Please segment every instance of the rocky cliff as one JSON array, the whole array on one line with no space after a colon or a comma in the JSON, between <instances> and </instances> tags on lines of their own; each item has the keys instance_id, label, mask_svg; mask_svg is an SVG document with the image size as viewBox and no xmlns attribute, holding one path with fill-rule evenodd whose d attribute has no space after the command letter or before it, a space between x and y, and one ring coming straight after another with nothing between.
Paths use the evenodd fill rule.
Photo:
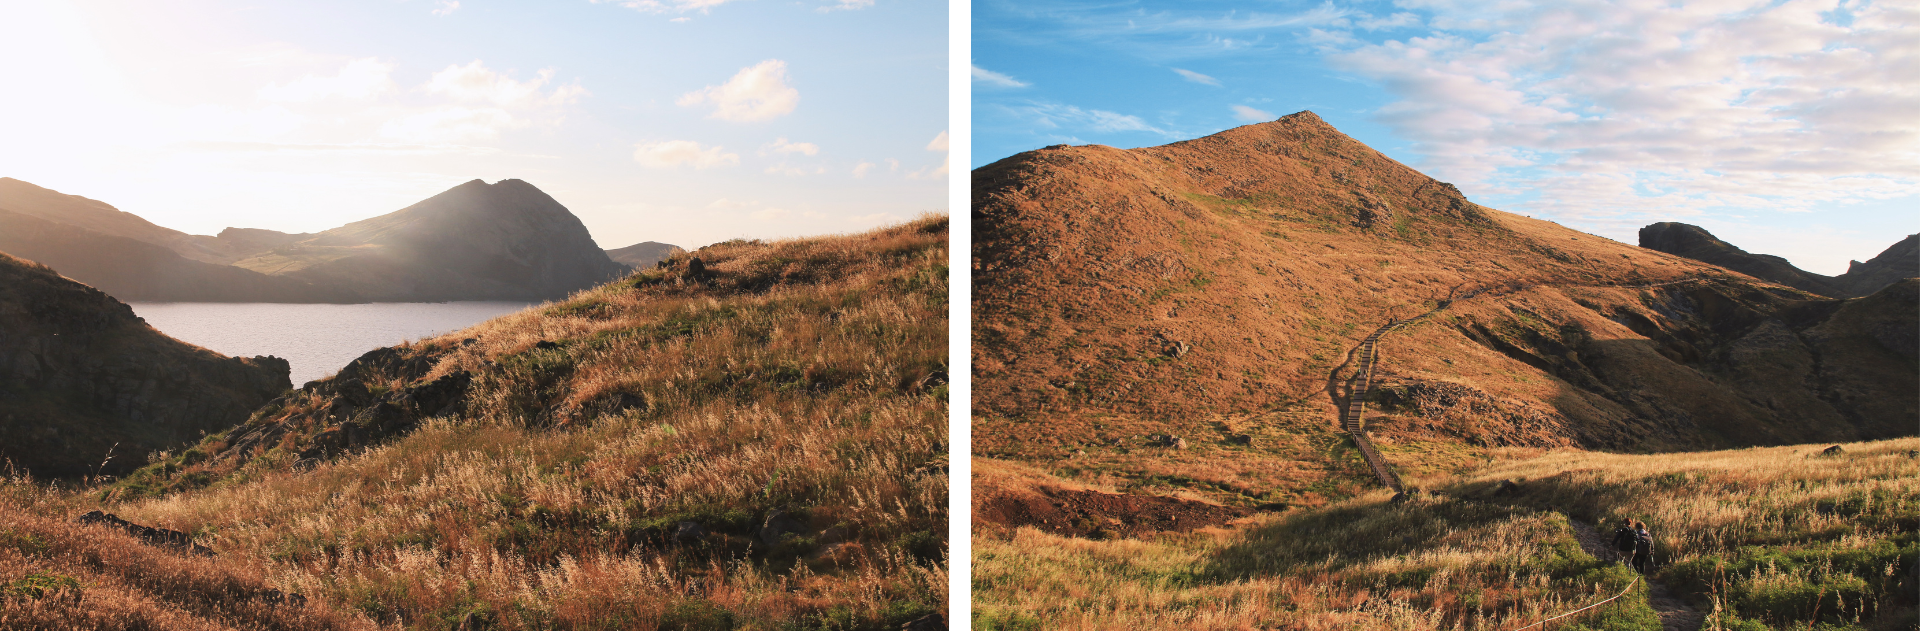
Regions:
<instances>
[{"instance_id":1,"label":"rocky cliff","mask_svg":"<svg viewBox=\"0 0 1920 631\"><path fill-rule=\"evenodd\" d=\"M96 289L64 278L45 266L0 254L0 457L42 476L127 472L145 463L148 452L174 448L246 420L253 409L289 388L287 361L272 357L231 358L167 337L144 324L128 306Z\"/></svg>"}]
</instances>

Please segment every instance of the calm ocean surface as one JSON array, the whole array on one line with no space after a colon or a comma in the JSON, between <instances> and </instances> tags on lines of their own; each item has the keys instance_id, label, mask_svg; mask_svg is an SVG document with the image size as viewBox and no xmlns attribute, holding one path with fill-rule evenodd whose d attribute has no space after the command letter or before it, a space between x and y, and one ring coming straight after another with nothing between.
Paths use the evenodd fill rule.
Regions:
<instances>
[{"instance_id":1,"label":"calm ocean surface","mask_svg":"<svg viewBox=\"0 0 1920 631\"><path fill-rule=\"evenodd\" d=\"M231 356L273 355L290 361L292 386L333 374L352 360L372 349L458 330L489 319L525 309L534 303L512 302L380 303L364 304L166 303L129 303L135 313L164 334Z\"/></svg>"}]
</instances>

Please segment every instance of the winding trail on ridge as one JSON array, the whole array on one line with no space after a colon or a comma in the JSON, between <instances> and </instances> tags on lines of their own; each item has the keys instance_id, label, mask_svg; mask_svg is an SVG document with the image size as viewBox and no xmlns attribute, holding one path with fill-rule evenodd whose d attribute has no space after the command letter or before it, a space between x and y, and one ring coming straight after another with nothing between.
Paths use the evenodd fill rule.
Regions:
<instances>
[{"instance_id":1,"label":"winding trail on ridge","mask_svg":"<svg viewBox=\"0 0 1920 631\"><path fill-rule=\"evenodd\" d=\"M1369 467L1383 486L1398 494L1405 492L1402 483L1373 445L1364 422L1367 399L1372 387L1373 370L1378 361L1377 344L1383 336L1403 327L1426 319L1448 308L1455 303L1484 295L1503 296L1539 286L1566 286L1607 287L1623 289L1643 289L1717 279L1710 276L1651 283L1628 285L1591 285L1536 283L1517 281L1480 287L1456 296L1458 285L1431 310L1411 318L1391 320L1368 336L1348 352L1346 361L1333 369L1328 376L1326 392L1340 413L1337 420L1341 430L1350 435ZM1359 363L1341 388L1340 374L1358 359Z\"/></svg>"},{"instance_id":2,"label":"winding trail on ridge","mask_svg":"<svg viewBox=\"0 0 1920 631\"><path fill-rule=\"evenodd\" d=\"M1364 423L1367 396L1372 388L1373 370L1378 362L1377 344L1383 336L1408 325L1428 318L1463 300L1488 294L1496 286L1484 286L1460 295L1440 300L1433 309L1412 318L1391 320L1364 339L1348 353L1347 361L1330 371L1326 391L1340 412L1339 421L1341 429L1350 435L1375 475L1385 487L1399 494L1404 493L1402 483L1373 445ZM1660 618L1663 631L1698 631L1706 615L1690 606L1665 584L1647 575L1648 601ZM1570 518L1576 538L1584 550L1598 559L1617 560L1616 553L1607 547L1605 538L1590 524ZM1560 285L1643 289L1715 279L1709 276L1653 283L1630 285ZM1507 295L1547 283L1510 282L1500 285L1494 296ZM1357 360L1358 364L1341 389L1340 373Z\"/></svg>"}]
</instances>

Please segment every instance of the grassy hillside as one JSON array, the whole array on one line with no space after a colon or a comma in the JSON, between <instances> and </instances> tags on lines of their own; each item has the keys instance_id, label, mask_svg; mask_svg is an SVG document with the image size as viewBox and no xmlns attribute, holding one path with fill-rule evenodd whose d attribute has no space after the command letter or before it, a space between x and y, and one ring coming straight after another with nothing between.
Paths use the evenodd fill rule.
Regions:
<instances>
[{"instance_id":1,"label":"grassy hillside","mask_svg":"<svg viewBox=\"0 0 1920 631\"><path fill-rule=\"evenodd\" d=\"M1060 537L1039 528L979 529L974 540L975 629L1247 628L1304 629L1515 629L1622 593L1627 595L1548 629L1658 629L1675 604L1658 600L1676 594L1707 629L1912 629L1920 582L1920 437L1843 445L1841 454L1823 455L1825 444L1659 455L1617 455L1573 450L1504 452L1502 460L1461 475L1413 479L1434 492L1397 504L1379 491L1320 508L1254 516L1228 527L1142 539L1098 540ZM1589 552L1594 520L1609 524L1628 516L1646 520L1657 537L1655 582L1633 584L1633 571ZM988 477L1033 477L1032 473L977 464ZM1025 480L1027 487L1046 487L1049 482Z\"/></svg>"},{"instance_id":2,"label":"grassy hillside","mask_svg":"<svg viewBox=\"0 0 1920 631\"><path fill-rule=\"evenodd\" d=\"M677 255L666 264L558 302L458 332L374 353L257 411L252 420L103 488L83 494L12 490L6 512L72 516L98 505L133 522L187 531L216 552L221 564L243 568L274 587L309 597L308 608L348 621L417 628L890 629L945 607L947 221L928 218L866 234L768 243L729 242ZM5 566L12 581L30 564ZM89 586L82 602L101 602ZM64 607L43 597L40 610Z\"/></svg>"},{"instance_id":3,"label":"grassy hillside","mask_svg":"<svg viewBox=\"0 0 1920 631\"><path fill-rule=\"evenodd\" d=\"M1851 302L1829 299L1686 259L1471 203L1453 186L1420 174L1304 112L1159 147L1055 146L1015 155L973 171L974 441L976 454L1034 464L1066 478L1154 494L1189 493L1225 504L1318 506L1372 487L1373 476L1334 425L1361 340L1391 320L1433 314L1382 339L1368 426L1389 460L1410 475L1452 470L1498 447L1566 447L1629 452L1676 451L1912 436L1920 408L1915 336L1920 334L1920 282L1903 281Z\"/></svg>"}]
</instances>

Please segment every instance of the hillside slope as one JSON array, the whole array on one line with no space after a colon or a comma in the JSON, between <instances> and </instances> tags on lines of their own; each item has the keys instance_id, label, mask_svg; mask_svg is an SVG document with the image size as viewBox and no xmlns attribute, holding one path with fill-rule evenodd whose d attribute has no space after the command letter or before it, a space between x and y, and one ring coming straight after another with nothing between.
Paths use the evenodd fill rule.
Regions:
<instances>
[{"instance_id":1,"label":"hillside slope","mask_svg":"<svg viewBox=\"0 0 1920 631\"><path fill-rule=\"evenodd\" d=\"M610 259L635 269L643 269L652 266L669 257L683 248L669 244L651 241L647 241L622 248L613 249L606 252Z\"/></svg>"},{"instance_id":2,"label":"hillside slope","mask_svg":"<svg viewBox=\"0 0 1920 631\"><path fill-rule=\"evenodd\" d=\"M254 271L182 256L175 250L143 240L104 233L14 212L0 205L0 251L52 267L61 274L101 290L118 299L128 301L232 302L313 302L346 303L362 301L358 295L344 288L319 286L300 279L271 276Z\"/></svg>"},{"instance_id":3,"label":"hillside slope","mask_svg":"<svg viewBox=\"0 0 1920 631\"><path fill-rule=\"evenodd\" d=\"M858 235L775 242L729 242L678 255L667 264L550 304L440 337L370 352L347 367L259 409L250 420L90 495L40 500L39 512L79 513L99 506L134 522L189 532L222 557L271 577L277 587L380 622L439 629L483 623L488 628L894 628L945 609L947 221L931 218Z\"/></svg>"},{"instance_id":4,"label":"hillside slope","mask_svg":"<svg viewBox=\"0 0 1920 631\"><path fill-rule=\"evenodd\" d=\"M1323 507L1254 516L1222 528L1140 539L1097 540L1064 536L1045 524L974 532L975 629L1288 629L1306 631L1361 629L1523 629L1571 613L1544 626L1550 629L1907 630L1920 623L1920 486L1920 437L1881 441L1648 455L1607 454L1569 450L1504 450L1496 461L1464 472L1411 480L1434 491L1398 501L1378 490ZM1641 577L1605 548L1604 537L1625 518L1643 520L1655 537L1652 572Z\"/></svg>"},{"instance_id":5,"label":"hillside slope","mask_svg":"<svg viewBox=\"0 0 1920 631\"><path fill-rule=\"evenodd\" d=\"M198 262L221 264L230 262L234 258L214 237L198 236L159 226L134 214L122 211L107 203L75 195L69 195L9 177L0 177L0 207L19 213L54 223L88 230L99 234L130 239L163 247L184 258Z\"/></svg>"},{"instance_id":6,"label":"hillside slope","mask_svg":"<svg viewBox=\"0 0 1920 631\"><path fill-rule=\"evenodd\" d=\"M1570 446L1615 450L1674 450L1910 435L1920 410L1911 340L1920 324L1910 282L1857 301L1830 300L1695 262L1473 204L1451 186L1406 168L1304 112L1190 141L1132 150L1055 146L1014 156L973 171L976 453L1048 463L1127 486L1163 486L1235 503L1314 502L1363 489L1367 476L1332 427L1356 344L1391 319L1432 314L1382 339L1377 411L1367 422L1395 454L1434 453L1400 462L1456 467L1491 445ZM1320 487L1321 480L1361 480L1357 486Z\"/></svg>"},{"instance_id":7,"label":"hillside slope","mask_svg":"<svg viewBox=\"0 0 1920 631\"><path fill-rule=\"evenodd\" d=\"M592 239L584 225L562 205L527 182L509 179L490 185L476 179L398 211L317 233L309 238L234 262L238 267L324 285L345 286L372 301L505 300L556 299L625 274L629 268L611 261Z\"/></svg>"},{"instance_id":8,"label":"hillside slope","mask_svg":"<svg viewBox=\"0 0 1920 631\"><path fill-rule=\"evenodd\" d=\"M288 389L288 362L274 357L230 358L165 336L142 322L128 306L93 288L62 277L45 267L0 253L0 457L43 477L100 473L117 474L135 469L150 451L176 448L245 420L254 408Z\"/></svg>"}]
</instances>

